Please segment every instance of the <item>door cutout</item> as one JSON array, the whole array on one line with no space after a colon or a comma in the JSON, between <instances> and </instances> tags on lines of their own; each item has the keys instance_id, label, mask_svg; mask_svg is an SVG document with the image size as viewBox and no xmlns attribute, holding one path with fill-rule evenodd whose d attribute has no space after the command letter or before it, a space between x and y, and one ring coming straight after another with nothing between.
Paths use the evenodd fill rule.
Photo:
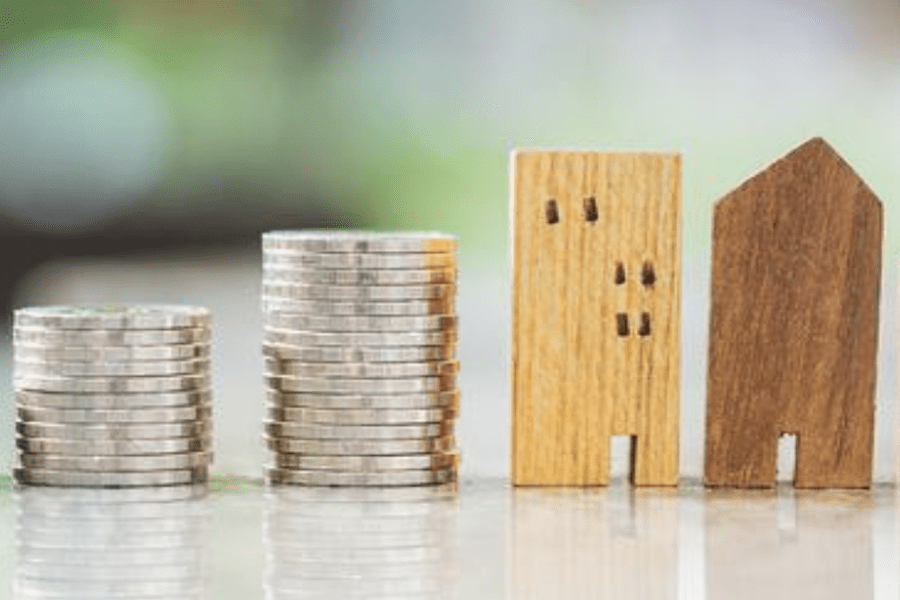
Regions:
<instances>
[{"instance_id":1,"label":"door cutout","mask_svg":"<svg viewBox=\"0 0 900 600\"><path fill-rule=\"evenodd\" d=\"M776 482L788 482L793 483L795 479L798 437L796 434L791 434L783 433L779 438L777 447Z\"/></svg>"},{"instance_id":2,"label":"door cutout","mask_svg":"<svg viewBox=\"0 0 900 600\"><path fill-rule=\"evenodd\" d=\"M633 482L635 466L636 436L610 436L610 480L619 480Z\"/></svg>"}]
</instances>

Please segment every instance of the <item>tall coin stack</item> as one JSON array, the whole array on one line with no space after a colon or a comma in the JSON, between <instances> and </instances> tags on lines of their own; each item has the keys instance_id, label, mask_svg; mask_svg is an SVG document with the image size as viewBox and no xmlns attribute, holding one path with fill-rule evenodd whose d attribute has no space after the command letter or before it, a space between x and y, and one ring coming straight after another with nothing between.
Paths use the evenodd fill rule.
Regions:
<instances>
[{"instance_id":1,"label":"tall coin stack","mask_svg":"<svg viewBox=\"0 0 900 600\"><path fill-rule=\"evenodd\" d=\"M276 231L263 234L263 289L265 377L269 407L264 432L273 459L265 472L270 483L321 486L407 486L456 482L459 459L453 432L458 407L455 300L457 272L456 237L437 233L388 233L325 231Z\"/></svg>"},{"instance_id":2,"label":"tall coin stack","mask_svg":"<svg viewBox=\"0 0 900 600\"><path fill-rule=\"evenodd\" d=\"M139 487L206 483L211 459L211 398L209 368L210 316L208 310L193 306L130 306L40 307L18 309L14 315L14 384L18 414L16 426L18 462L13 474L19 484L76 487Z\"/></svg>"}]
</instances>

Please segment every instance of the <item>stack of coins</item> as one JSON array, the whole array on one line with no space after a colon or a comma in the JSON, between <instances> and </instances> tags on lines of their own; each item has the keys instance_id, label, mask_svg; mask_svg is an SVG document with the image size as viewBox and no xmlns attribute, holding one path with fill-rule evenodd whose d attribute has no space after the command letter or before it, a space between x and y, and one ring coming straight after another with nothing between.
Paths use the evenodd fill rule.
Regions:
<instances>
[{"instance_id":1,"label":"stack of coins","mask_svg":"<svg viewBox=\"0 0 900 600\"><path fill-rule=\"evenodd\" d=\"M86 487L137 487L206 483L211 459L211 399L209 369L210 316L208 310L191 306L138 306L35 307L16 310L14 317L14 384L19 418L16 422L18 462L13 474L19 484Z\"/></svg>"},{"instance_id":2,"label":"stack of coins","mask_svg":"<svg viewBox=\"0 0 900 600\"><path fill-rule=\"evenodd\" d=\"M159 599L201 599L205 597L205 547L209 526L209 511L204 496L205 486L179 486L151 489L66 489L36 488L22 489L16 495L16 560L13 581L13 598L20 600L32 599L111 600L154 598Z\"/></svg>"},{"instance_id":3,"label":"stack of coins","mask_svg":"<svg viewBox=\"0 0 900 600\"><path fill-rule=\"evenodd\" d=\"M265 439L274 456L266 471L270 483L331 486L403 486L438 484L456 481L459 457L452 432L458 408L455 299L457 273L456 238L445 234L305 231L279 231L263 234L263 289L265 377L269 405Z\"/></svg>"},{"instance_id":4,"label":"stack of coins","mask_svg":"<svg viewBox=\"0 0 900 600\"><path fill-rule=\"evenodd\" d=\"M268 491L264 508L265 597L271 600L304 598L381 599L455 599L460 597L460 566L458 531L458 507L456 491L445 486L415 488L323 490L293 487L272 488Z\"/></svg>"}]
</instances>

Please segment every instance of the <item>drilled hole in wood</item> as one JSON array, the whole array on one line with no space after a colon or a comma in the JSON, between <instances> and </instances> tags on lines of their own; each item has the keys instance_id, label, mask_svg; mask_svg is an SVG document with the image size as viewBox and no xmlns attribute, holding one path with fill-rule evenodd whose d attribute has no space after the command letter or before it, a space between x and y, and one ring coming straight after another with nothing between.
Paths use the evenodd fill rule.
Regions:
<instances>
[{"instance_id":1,"label":"drilled hole in wood","mask_svg":"<svg viewBox=\"0 0 900 600\"><path fill-rule=\"evenodd\" d=\"M638 333L640 336L645 337L649 336L651 333L651 321L650 314L646 312L641 314L641 322Z\"/></svg>"},{"instance_id":2,"label":"drilled hole in wood","mask_svg":"<svg viewBox=\"0 0 900 600\"><path fill-rule=\"evenodd\" d=\"M616 264L615 275L615 282L617 285L621 285L625 283L626 279L625 269L623 263L619 262Z\"/></svg>"},{"instance_id":3,"label":"drilled hole in wood","mask_svg":"<svg viewBox=\"0 0 900 600\"><path fill-rule=\"evenodd\" d=\"M618 313L616 316L617 332L620 337L625 337L629 335L629 331L628 316L626 313Z\"/></svg>"},{"instance_id":4,"label":"drilled hole in wood","mask_svg":"<svg viewBox=\"0 0 900 600\"><path fill-rule=\"evenodd\" d=\"M546 212L546 217L548 224L555 224L559 222L559 212L556 200L552 199L547 201L545 212Z\"/></svg>"},{"instance_id":5,"label":"drilled hole in wood","mask_svg":"<svg viewBox=\"0 0 900 600\"><path fill-rule=\"evenodd\" d=\"M596 222L599 217L595 197L589 197L584 199L584 207L585 217L586 221L591 222Z\"/></svg>"},{"instance_id":6,"label":"drilled hole in wood","mask_svg":"<svg viewBox=\"0 0 900 600\"><path fill-rule=\"evenodd\" d=\"M647 287L651 287L655 284L656 280L655 270L651 262L645 261L642 267L642 273L641 277L643 285Z\"/></svg>"}]
</instances>

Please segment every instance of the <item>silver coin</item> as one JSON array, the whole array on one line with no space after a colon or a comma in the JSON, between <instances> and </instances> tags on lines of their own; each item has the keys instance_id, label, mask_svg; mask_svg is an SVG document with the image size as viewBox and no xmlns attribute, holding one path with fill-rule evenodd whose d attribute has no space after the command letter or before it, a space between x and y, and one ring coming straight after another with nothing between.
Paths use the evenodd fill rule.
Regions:
<instances>
[{"instance_id":1,"label":"silver coin","mask_svg":"<svg viewBox=\"0 0 900 600\"><path fill-rule=\"evenodd\" d=\"M382 346L390 347L405 346L441 346L455 343L457 338L456 330L408 333L410 332L393 332L385 333L367 332L339 333L315 331L298 331L265 327L264 332L264 342L268 344L314 347L321 346L363 347Z\"/></svg>"},{"instance_id":2,"label":"silver coin","mask_svg":"<svg viewBox=\"0 0 900 600\"><path fill-rule=\"evenodd\" d=\"M398 317L388 316L336 316L308 315L293 313L269 312L264 315L265 326L278 329L331 332L415 332L438 331L455 331L457 324L457 317L450 315L403 316Z\"/></svg>"},{"instance_id":3,"label":"silver coin","mask_svg":"<svg viewBox=\"0 0 900 600\"><path fill-rule=\"evenodd\" d=\"M64 362L28 359L16 357L14 364L15 373L22 375L80 377L124 377L147 376L165 376L207 373L210 369L210 361L206 359L198 359L179 361L101 362Z\"/></svg>"},{"instance_id":4,"label":"silver coin","mask_svg":"<svg viewBox=\"0 0 900 600\"><path fill-rule=\"evenodd\" d=\"M403 302L346 302L303 300L267 300L262 303L262 310L267 314L278 312L290 314L292 313L314 315L353 316L417 316L453 314L455 307L454 298L429 300L410 300Z\"/></svg>"},{"instance_id":5,"label":"silver coin","mask_svg":"<svg viewBox=\"0 0 900 600\"><path fill-rule=\"evenodd\" d=\"M16 374L13 381L15 389L50 392L95 394L134 393L147 393L199 390L210 387L210 378L207 374L164 377L105 377L101 378L50 376L33 376Z\"/></svg>"},{"instance_id":6,"label":"silver coin","mask_svg":"<svg viewBox=\"0 0 900 600\"><path fill-rule=\"evenodd\" d=\"M272 284L293 283L311 285L334 285L343 286L366 285L404 285L438 283L455 284L458 274L456 269L422 269L418 270L408 269L330 269L279 268L263 265L263 282Z\"/></svg>"},{"instance_id":7,"label":"silver coin","mask_svg":"<svg viewBox=\"0 0 900 600\"><path fill-rule=\"evenodd\" d=\"M64 409L48 408L18 407L18 419L26 422L65 423L101 424L110 423L159 423L210 419L212 414L211 404L173 408L139 408L119 410Z\"/></svg>"},{"instance_id":8,"label":"silver coin","mask_svg":"<svg viewBox=\"0 0 900 600\"><path fill-rule=\"evenodd\" d=\"M293 267L327 269L416 269L457 268L458 258L454 252L372 253L320 253L290 249L266 249L263 254L263 266L279 268L284 267Z\"/></svg>"},{"instance_id":9,"label":"silver coin","mask_svg":"<svg viewBox=\"0 0 900 600\"><path fill-rule=\"evenodd\" d=\"M332 285L272 284L264 282L262 286L263 301L295 300L374 301L396 302L408 300L443 299L453 299L456 294L456 286L452 284L420 284L396 286L338 286Z\"/></svg>"},{"instance_id":10,"label":"silver coin","mask_svg":"<svg viewBox=\"0 0 900 600\"><path fill-rule=\"evenodd\" d=\"M430 346L394 347L342 347L338 346L318 347L302 347L265 343L263 347L263 354L278 360L289 360L312 363L388 363L443 362L452 359L455 355L455 349L452 345Z\"/></svg>"},{"instance_id":11,"label":"silver coin","mask_svg":"<svg viewBox=\"0 0 900 600\"><path fill-rule=\"evenodd\" d=\"M273 484L328 486L395 486L441 484L455 481L457 477L457 471L453 468L447 468L436 470L421 470L369 472L280 469L272 467L266 467L265 471L267 481Z\"/></svg>"},{"instance_id":12,"label":"silver coin","mask_svg":"<svg viewBox=\"0 0 900 600\"><path fill-rule=\"evenodd\" d=\"M12 472L17 483L27 485L72 486L125 487L156 486L194 484L208 481L208 468L204 466L195 468L164 471L134 472L106 472L66 471L42 469L15 468Z\"/></svg>"},{"instance_id":13,"label":"silver coin","mask_svg":"<svg viewBox=\"0 0 900 600\"><path fill-rule=\"evenodd\" d=\"M75 471L139 472L148 471L167 471L207 466L212 463L212 454L208 452L196 452L194 453L158 455L130 456L75 456L20 453L18 457L18 465L24 468L44 470Z\"/></svg>"},{"instance_id":14,"label":"silver coin","mask_svg":"<svg viewBox=\"0 0 900 600\"><path fill-rule=\"evenodd\" d=\"M204 451L212 448L212 440L208 433L178 438L118 440L78 440L54 438L28 437L16 436L16 446L20 451L37 454L52 454L78 456L122 456L161 455Z\"/></svg>"},{"instance_id":15,"label":"silver coin","mask_svg":"<svg viewBox=\"0 0 900 600\"><path fill-rule=\"evenodd\" d=\"M210 357L210 345L206 343L175 345L147 346L77 346L69 347L54 345L29 344L17 342L14 348L14 353L17 360L72 362L90 362L94 363L113 362L174 361L206 358Z\"/></svg>"},{"instance_id":16,"label":"silver coin","mask_svg":"<svg viewBox=\"0 0 900 600\"><path fill-rule=\"evenodd\" d=\"M297 393L290 393L269 389L267 393L267 398L272 405L283 407L306 407L318 409L340 410L349 409L412 409L445 407L459 410L459 390L436 393L377 395L348 395Z\"/></svg>"},{"instance_id":17,"label":"silver coin","mask_svg":"<svg viewBox=\"0 0 900 600\"><path fill-rule=\"evenodd\" d=\"M14 324L18 327L45 327L53 329L163 329L193 327L209 327L211 320L209 311L201 307L174 305L110 305L68 306L47 306L20 308L14 312Z\"/></svg>"},{"instance_id":18,"label":"silver coin","mask_svg":"<svg viewBox=\"0 0 900 600\"><path fill-rule=\"evenodd\" d=\"M269 419L275 421L294 422L314 424L353 425L394 425L414 423L438 423L454 419L456 415L456 410L439 408L429 409L361 409L341 409L335 410L298 407L276 407L268 407L267 414Z\"/></svg>"},{"instance_id":19,"label":"silver coin","mask_svg":"<svg viewBox=\"0 0 900 600\"><path fill-rule=\"evenodd\" d=\"M428 423L393 425L353 426L310 424L276 421L265 421L264 426L266 432L270 437L296 439L321 440L325 439L346 440L391 440L428 438L445 436L452 430L452 426L446 423Z\"/></svg>"},{"instance_id":20,"label":"silver coin","mask_svg":"<svg viewBox=\"0 0 900 600\"><path fill-rule=\"evenodd\" d=\"M78 394L17 390L15 393L17 406L26 407L83 410L130 410L142 408L159 408L208 405L211 401L212 395L210 390L201 390L140 394Z\"/></svg>"},{"instance_id":21,"label":"silver coin","mask_svg":"<svg viewBox=\"0 0 900 600\"><path fill-rule=\"evenodd\" d=\"M25 422L16 421L16 432L21 436L33 438L50 438L66 440L107 441L155 440L173 438L204 436L210 432L212 426L206 421L188 421L173 423L135 424L68 424Z\"/></svg>"},{"instance_id":22,"label":"silver coin","mask_svg":"<svg viewBox=\"0 0 900 600\"><path fill-rule=\"evenodd\" d=\"M193 344L210 342L210 329L204 327L173 329L147 329L141 330L111 329L71 330L34 327L16 327L13 331L14 344L25 344L69 346L155 346L169 344Z\"/></svg>"},{"instance_id":23,"label":"silver coin","mask_svg":"<svg viewBox=\"0 0 900 600\"><path fill-rule=\"evenodd\" d=\"M272 458L274 467L295 470L316 470L370 472L409 470L436 470L448 468L458 468L459 460L458 452L428 454L384 456L365 455L361 456L320 456L297 454L275 453Z\"/></svg>"},{"instance_id":24,"label":"silver coin","mask_svg":"<svg viewBox=\"0 0 900 600\"><path fill-rule=\"evenodd\" d=\"M264 361L264 367L268 372L297 377L344 378L394 378L436 376L446 374L454 374L459 370L459 361L432 362L382 363L351 362L343 363L304 362L289 360L284 360L266 357Z\"/></svg>"},{"instance_id":25,"label":"silver coin","mask_svg":"<svg viewBox=\"0 0 900 600\"><path fill-rule=\"evenodd\" d=\"M326 253L333 252L372 253L417 252L421 253L438 252L455 252L459 246L456 236L435 232L390 232L335 230L282 230L262 233L262 247L264 252L282 249Z\"/></svg>"},{"instance_id":26,"label":"silver coin","mask_svg":"<svg viewBox=\"0 0 900 600\"><path fill-rule=\"evenodd\" d=\"M309 393L363 395L429 393L449 391L456 389L456 379L454 374L434 377L362 379L330 379L310 377L306 378L267 373L265 379L269 388L290 393Z\"/></svg>"},{"instance_id":27,"label":"silver coin","mask_svg":"<svg viewBox=\"0 0 900 600\"><path fill-rule=\"evenodd\" d=\"M274 452L297 454L328 456L375 456L448 452L456 450L456 440L451 434L429 438L394 440L348 439L319 440L286 438L270 436L265 437L267 447Z\"/></svg>"}]
</instances>

